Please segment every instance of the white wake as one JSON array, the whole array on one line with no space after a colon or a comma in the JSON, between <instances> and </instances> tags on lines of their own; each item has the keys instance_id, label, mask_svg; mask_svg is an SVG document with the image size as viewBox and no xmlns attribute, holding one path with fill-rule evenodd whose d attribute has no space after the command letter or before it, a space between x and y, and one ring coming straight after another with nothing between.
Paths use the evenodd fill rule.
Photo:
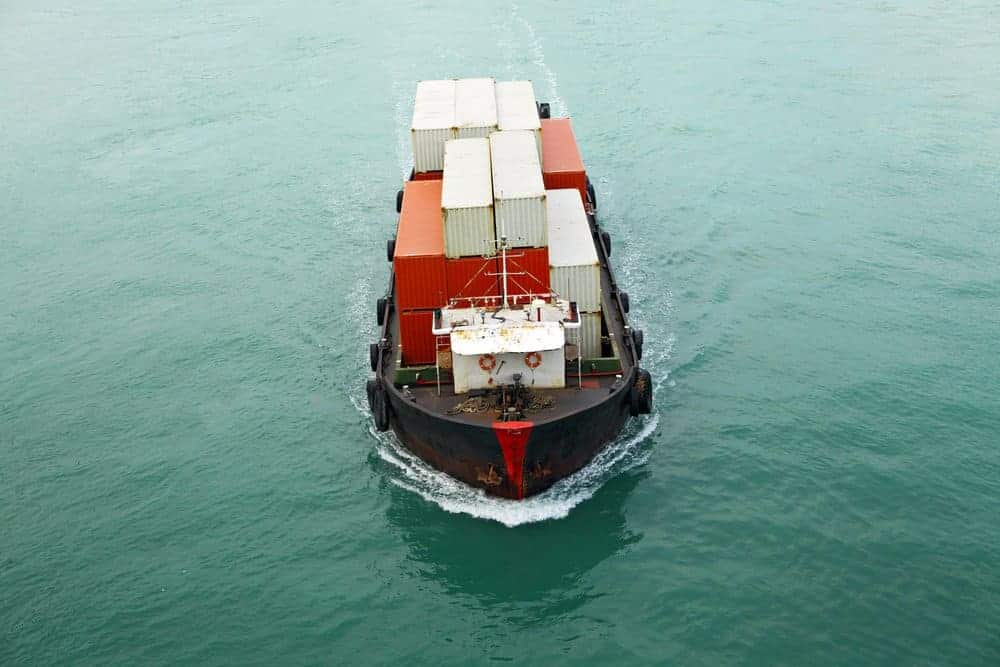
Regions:
<instances>
[{"instance_id":1,"label":"white wake","mask_svg":"<svg viewBox=\"0 0 1000 667\"><path fill-rule=\"evenodd\" d=\"M539 95L540 91L536 89L536 95L540 101L549 101L551 111L554 117L568 116L568 106L558 92L558 83L555 73L547 64L542 45L533 25L521 15L518 3L514 2L511 7L511 19L522 27L526 34L526 46L531 58L531 63L544 80L548 87L548 95ZM507 72L516 77L523 77L532 78L517 67L514 61L520 47L508 38L504 38L500 45L505 52L507 60Z\"/></svg>"},{"instance_id":2,"label":"white wake","mask_svg":"<svg viewBox=\"0 0 1000 667\"><path fill-rule=\"evenodd\" d=\"M393 484L410 491L450 512L498 522L509 527L566 517L572 509L590 498L610 479L626 471L646 463L652 450L642 445L658 426L659 416L654 414L648 418L632 422L622 436L603 450L585 467L573 475L558 482L547 491L523 500L510 500L487 496L484 491L469 486L431 467L405 449L391 433L379 433L370 428L378 443L376 450L380 458L392 466L394 476L390 480Z\"/></svg>"}]
</instances>

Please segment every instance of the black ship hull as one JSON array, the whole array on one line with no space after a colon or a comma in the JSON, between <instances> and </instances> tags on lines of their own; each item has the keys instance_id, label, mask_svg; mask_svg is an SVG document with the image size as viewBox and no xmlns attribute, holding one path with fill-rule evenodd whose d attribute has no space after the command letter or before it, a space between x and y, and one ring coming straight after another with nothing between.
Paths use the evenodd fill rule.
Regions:
<instances>
[{"instance_id":1,"label":"black ship hull","mask_svg":"<svg viewBox=\"0 0 1000 667\"><path fill-rule=\"evenodd\" d=\"M544 491L558 481L575 473L588 463L618 435L630 415L631 382L624 382L603 400L558 419L536 422L529 418L513 422L489 422L470 424L422 409L395 390L388 391L391 429L406 448L432 466L472 486L484 489L488 494L519 500Z\"/></svg>"}]
</instances>

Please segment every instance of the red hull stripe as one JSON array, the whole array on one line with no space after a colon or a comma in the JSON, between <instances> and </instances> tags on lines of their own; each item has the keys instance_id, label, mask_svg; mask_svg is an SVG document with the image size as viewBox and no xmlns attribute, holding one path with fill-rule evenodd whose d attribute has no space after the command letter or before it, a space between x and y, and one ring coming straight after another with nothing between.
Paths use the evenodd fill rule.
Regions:
<instances>
[{"instance_id":1,"label":"red hull stripe","mask_svg":"<svg viewBox=\"0 0 1000 667\"><path fill-rule=\"evenodd\" d=\"M523 466L527 443L533 426L533 422L521 421L513 421L511 422L494 422L492 426L504 457L509 479L513 485L519 499L523 498Z\"/></svg>"}]
</instances>

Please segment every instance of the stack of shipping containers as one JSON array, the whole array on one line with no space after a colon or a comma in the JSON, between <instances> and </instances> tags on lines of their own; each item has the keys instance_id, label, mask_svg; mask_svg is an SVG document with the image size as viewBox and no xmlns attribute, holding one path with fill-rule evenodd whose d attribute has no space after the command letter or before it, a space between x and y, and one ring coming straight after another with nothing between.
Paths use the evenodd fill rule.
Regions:
<instances>
[{"instance_id":1,"label":"stack of shipping containers","mask_svg":"<svg viewBox=\"0 0 1000 667\"><path fill-rule=\"evenodd\" d=\"M601 357L601 331L600 266L593 239L586 216L585 207L587 199L587 176L569 118L541 119L543 155L542 171L549 203L550 269L552 289L565 297L576 301L581 314L580 352L585 359Z\"/></svg>"},{"instance_id":2,"label":"stack of shipping containers","mask_svg":"<svg viewBox=\"0 0 1000 667\"><path fill-rule=\"evenodd\" d=\"M441 208L445 241L447 298L441 304L452 301L457 305L466 306L473 305L472 298L477 297L495 296L499 294L496 263L496 245L494 221L494 205L491 176L489 139L484 138L455 139L446 143Z\"/></svg>"},{"instance_id":3,"label":"stack of shipping containers","mask_svg":"<svg viewBox=\"0 0 1000 667\"><path fill-rule=\"evenodd\" d=\"M472 306L471 297L496 296L499 292L494 257L496 249L495 243L488 136L498 130L495 82L492 78L458 80L456 88L456 138L477 138L476 142L446 146L445 195L443 214L446 230L446 262L448 299L455 305Z\"/></svg>"},{"instance_id":4,"label":"stack of shipping containers","mask_svg":"<svg viewBox=\"0 0 1000 667\"><path fill-rule=\"evenodd\" d=\"M470 305L469 296L498 296L488 136L497 131L496 84L492 78L422 81L417 86L411 130L414 161L414 180L406 182L393 262L396 275L396 305L400 321L400 344L404 366L434 364L436 343L431 333L433 310L448 304Z\"/></svg>"},{"instance_id":5,"label":"stack of shipping containers","mask_svg":"<svg viewBox=\"0 0 1000 667\"><path fill-rule=\"evenodd\" d=\"M525 130L495 132L490 138L496 228L498 237L505 237L513 250L508 253L507 262L509 292L515 294L545 294L549 292L548 232L545 190L533 132ZM531 297L524 297L514 302L527 302Z\"/></svg>"},{"instance_id":6,"label":"stack of shipping containers","mask_svg":"<svg viewBox=\"0 0 1000 667\"><path fill-rule=\"evenodd\" d=\"M496 94L496 82L491 78L474 79L421 81L417 86L411 128L411 136L414 160L414 176L419 179L430 178L440 178L443 168L445 141L460 138L485 138L498 129Z\"/></svg>"},{"instance_id":7,"label":"stack of shipping containers","mask_svg":"<svg viewBox=\"0 0 1000 667\"><path fill-rule=\"evenodd\" d=\"M440 307L447 297L445 246L441 216L442 180L408 181L404 187L404 197L397 230L394 259L396 309L399 317L400 339L403 365L409 366L433 363L435 355L434 340L430 334L434 309Z\"/></svg>"},{"instance_id":8,"label":"stack of shipping containers","mask_svg":"<svg viewBox=\"0 0 1000 667\"><path fill-rule=\"evenodd\" d=\"M581 318L580 337L580 353L584 359L601 357L601 276L599 260L582 200L577 189L558 189L547 191L547 208L551 289L563 298L575 301Z\"/></svg>"},{"instance_id":9,"label":"stack of shipping containers","mask_svg":"<svg viewBox=\"0 0 1000 667\"><path fill-rule=\"evenodd\" d=\"M502 234L512 248L507 255L509 293L543 295L551 291L576 302L582 318L580 354L587 359L601 356L600 266L584 208L587 178L569 119L539 120L532 84L526 81L496 82L492 79L422 81L417 88L411 132L414 160L414 180L406 182L395 247L394 269L403 366L435 364L435 337L431 334L433 310L449 304L460 306L485 305L480 297L492 297L498 305L501 287L497 242ZM523 304L528 298L512 299Z\"/></svg>"}]
</instances>

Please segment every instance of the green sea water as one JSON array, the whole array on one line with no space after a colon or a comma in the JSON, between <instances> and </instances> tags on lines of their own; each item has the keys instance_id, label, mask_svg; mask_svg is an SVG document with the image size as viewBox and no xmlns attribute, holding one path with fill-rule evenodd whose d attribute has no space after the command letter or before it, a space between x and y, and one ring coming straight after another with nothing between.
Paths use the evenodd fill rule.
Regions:
<instances>
[{"instance_id":1,"label":"green sea water","mask_svg":"<svg viewBox=\"0 0 1000 667\"><path fill-rule=\"evenodd\" d=\"M526 3L155 2L6 0L0 14L0 665L359 664L998 665L1000 655L1000 8L992 1ZM655 408L581 474L522 504L490 500L427 469L371 428L363 391L377 298L386 288L385 240L394 232L394 195L409 167L409 113L418 79L485 75L531 79L556 116L570 113L614 248L612 259L628 291L656 385Z\"/></svg>"}]
</instances>

